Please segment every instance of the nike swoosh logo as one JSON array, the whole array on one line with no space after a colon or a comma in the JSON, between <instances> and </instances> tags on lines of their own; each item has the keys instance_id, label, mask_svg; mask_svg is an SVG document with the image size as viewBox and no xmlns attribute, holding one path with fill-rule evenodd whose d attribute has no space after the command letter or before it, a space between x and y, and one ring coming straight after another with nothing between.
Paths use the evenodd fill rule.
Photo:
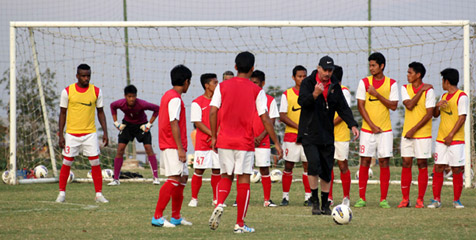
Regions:
<instances>
[{"instance_id":1,"label":"nike swoosh logo","mask_svg":"<svg viewBox=\"0 0 476 240\"><path fill-rule=\"evenodd\" d=\"M292 110L293 111L298 111L302 109L300 108L295 108L293 105Z\"/></svg>"},{"instance_id":2,"label":"nike swoosh logo","mask_svg":"<svg viewBox=\"0 0 476 240\"><path fill-rule=\"evenodd\" d=\"M80 104L87 106L92 106L92 102L89 102L89 104L85 103L81 103L80 101Z\"/></svg>"},{"instance_id":3,"label":"nike swoosh logo","mask_svg":"<svg viewBox=\"0 0 476 240\"><path fill-rule=\"evenodd\" d=\"M200 109L205 110L207 107L207 106Z\"/></svg>"},{"instance_id":4,"label":"nike swoosh logo","mask_svg":"<svg viewBox=\"0 0 476 240\"><path fill-rule=\"evenodd\" d=\"M372 99L370 96L368 100L371 101L378 101L378 99Z\"/></svg>"},{"instance_id":5,"label":"nike swoosh logo","mask_svg":"<svg viewBox=\"0 0 476 240\"><path fill-rule=\"evenodd\" d=\"M453 114L451 110L449 112L442 110L441 111L449 115L452 115Z\"/></svg>"}]
</instances>

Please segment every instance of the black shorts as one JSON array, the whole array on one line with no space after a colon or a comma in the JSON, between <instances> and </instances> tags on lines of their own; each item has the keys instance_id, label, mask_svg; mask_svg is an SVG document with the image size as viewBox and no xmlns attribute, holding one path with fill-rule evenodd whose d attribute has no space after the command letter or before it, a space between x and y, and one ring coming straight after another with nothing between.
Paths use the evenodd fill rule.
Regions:
<instances>
[{"instance_id":1,"label":"black shorts","mask_svg":"<svg viewBox=\"0 0 476 240\"><path fill-rule=\"evenodd\" d=\"M303 145L304 152L306 156L308 163L308 175L313 175L313 176L317 175L323 180L330 183L332 169L334 165L334 154L335 148L333 144L326 144L322 145L312 144Z\"/></svg>"},{"instance_id":2,"label":"black shorts","mask_svg":"<svg viewBox=\"0 0 476 240\"><path fill-rule=\"evenodd\" d=\"M144 145L148 144L152 144L151 143L152 140L150 131L148 132L143 132L140 128L140 126L147 123L147 122L140 124L132 124L127 122L123 120L122 123L127 125L126 126L122 131L121 130L118 136L119 140L118 139L119 143L123 143L126 144L134 140L134 137L139 142L143 143Z\"/></svg>"}]
</instances>

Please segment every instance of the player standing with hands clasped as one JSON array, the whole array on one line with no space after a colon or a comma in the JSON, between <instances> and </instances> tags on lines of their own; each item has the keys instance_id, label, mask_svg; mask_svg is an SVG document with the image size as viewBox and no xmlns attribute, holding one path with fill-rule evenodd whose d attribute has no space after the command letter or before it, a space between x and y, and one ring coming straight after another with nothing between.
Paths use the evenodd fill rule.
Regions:
<instances>
[{"instance_id":1,"label":"player standing with hands clasped","mask_svg":"<svg viewBox=\"0 0 476 240\"><path fill-rule=\"evenodd\" d=\"M106 120L103 108L103 97L100 89L89 83L91 78L91 69L89 65L85 64L80 64L77 68L77 83L71 84L62 91L60 102L59 133L59 146L63 149L62 153L63 157L63 164L61 168L59 180L59 188L60 192L55 202L65 202L65 193L67 182L74 157L78 155L81 149L83 150L83 155L87 156L91 165L91 172L96 193L96 202L107 203L108 201L102 194L102 176L99 158L100 153L95 124L95 110L98 114L98 119L103 130L103 142L104 146L108 146L108 138ZM63 133L66 123L66 134Z\"/></svg>"},{"instance_id":2,"label":"player standing with hands clasped","mask_svg":"<svg viewBox=\"0 0 476 240\"><path fill-rule=\"evenodd\" d=\"M325 56L320 59L319 64L316 70L302 82L298 100L298 102L302 107L297 141L302 143L306 157L308 161L308 173L311 190L312 214L317 215L323 214L330 215L331 211L329 207L330 203L328 197L330 187L331 173L334 163L334 117L336 111L351 130L356 140L359 136L358 125L354 118L351 110L342 92L342 89L338 81L331 77L335 66L333 59L328 56ZM320 209L319 207L318 188L319 178L321 187L321 198L322 204Z\"/></svg>"}]
</instances>

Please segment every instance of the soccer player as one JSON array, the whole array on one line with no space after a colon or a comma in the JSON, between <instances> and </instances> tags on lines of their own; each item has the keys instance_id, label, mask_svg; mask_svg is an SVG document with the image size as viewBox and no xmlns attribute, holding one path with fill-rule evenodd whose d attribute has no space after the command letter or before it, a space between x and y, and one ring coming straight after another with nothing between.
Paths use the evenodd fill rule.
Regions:
<instances>
[{"instance_id":1,"label":"soccer player","mask_svg":"<svg viewBox=\"0 0 476 240\"><path fill-rule=\"evenodd\" d=\"M254 143L253 122L254 118L249 116L259 115L266 130L271 138L276 144L275 146L279 156L282 156L282 150L275 133L271 121L267 112L266 104L267 100L264 91L249 80L254 68L254 55L249 52L240 52L235 59L235 68L238 72L237 77L230 79L219 84L215 90L210 106L210 123L212 135L211 144L213 150L218 151L220 162L220 166L222 177L218 185L218 203L213 212L209 220L209 225L212 230L217 230L223 210L222 205L229 194L231 187L234 173L238 178L237 185L237 218L234 230L235 233L251 233L255 231L253 228L249 227L244 224L244 218L247 212L250 196L250 176L252 172L253 156L255 147ZM217 119L220 119L220 129L217 136Z\"/></svg>"},{"instance_id":2,"label":"soccer player","mask_svg":"<svg viewBox=\"0 0 476 240\"><path fill-rule=\"evenodd\" d=\"M151 144L151 134L149 130L157 117L159 112L159 106L148 102L144 100L137 98L137 88L133 85L129 85L124 88L124 98L116 101L110 104L110 107L115 127L119 130L117 154L114 160L114 180L107 185L114 186L120 185L119 177L121 168L123 163L123 157L126 146L130 141L134 141L134 138L143 143L150 164L154 179L153 180L153 184L161 184L158 178L157 165L157 160ZM117 120L117 109L119 109L125 114L121 124ZM145 110L154 111L150 121L147 121L147 115L145 114Z\"/></svg>"},{"instance_id":3,"label":"soccer player","mask_svg":"<svg viewBox=\"0 0 476 240\"><path fill-rule=\"evenodd\" d=\"M441 190L443 182L443 171L446 165L450 165L453 175L453 185L454 197L453 206L456 208L464 208L460 200L461 193L463 188L463 176L465 161L465 156L464 151L465 147L464 136L464 125L468 111L468 97L464 92L458 89L457 85L459 81L459 73L456 69L448 68L441 71L442 79L442 89L448 92L443 94L439 101L434 108L433 116L437 117L441 115L441 118L438 133L435 145L435 152L434 156L435 162L435 172L433 176L433 198L428 208L441 208Z\"/></svg>"},{"instance_id":4,"label":"soccer player","mask_svg":"<svg viewBox=\"0 0 476 240\"><path fill-rule=\"evenodd\" d=\"M253 123L255 150L255 166L260 168L262 187L263 185L264 201L264 207L276 207L277 205L270 199L271 189L271 181L269 169L271 164L270 160L271 158L270 142L268 133L265 129L263 124L259 116L256 113ZM275 100L271 95L266 94L267 100L267 107L269 111L269 115L274 126L275 119L279 117L277 105ZM262 90L265 84L265 73L259 70L255 70L252 74L250 80L257 85L258 85Z\"/></svg>"},{"instance_id":5,"label":"soccer player","mask_svg":"<svg viewBox=\"0 0 476 240\"><path fill-rule=\"evenodd\" d=\"M396 111L399 99L398 92L398 87L396 81L384 75L384 71L386 64L385 56L378 52L374 52L368 58L369 64L370 76L360 80L356 94L358 109L363 119L362 123L359 154L361 158L359 173L359 193L360 199L356 202L355 207L366 207L366 196L365 196L368 178L369 167L372 157L377 157L379 161L380 171L380 190L381 194L379 207L384 208L391 208L386 199L389 186L390 177L389 160L393 155L393 136L389 110Z\"/></svg>"},{"instance_id":6,"label":"soccer player","mask_svg":"<svg viewBox=\"0 0 476 240\"><path fill-rule=\"evenodd\" d=\"M161 162L164 161L165 175L168 179L161 187L155 213L151 221L152 226L161 227L174 227L177 225L193 225L181 217L181 210L183 199L183 191L188 179L188 170L186 161L187 141L186 120L185 107L181 97L182 94L187 92L191 82L192 73L185 65L177 65L171 71L171 81L173 88L164 93L161 99L159 114L159 146L161 150ZM172 199L172 214L170 223L163 216L163 212L167 205L170 199Z\"/></svg>"},{"instance_id":7,"label":"soccer player","mask_svg":"<svg viewBox=\"0 0 476 240\"><path fill-rule=\"evenodd\" d=\"M312 202L312 215L331 215L330 204L328 198L330 187L331 174L334 163L334 123L333 119L336 112L351 129L356 139L359 137L358 123L354 120L352 112L346 101L339 83L332 75L335 67L333 59L329 56L325 56L320 59L317 69L313 71L311 75L305 78L302 82L298 103L302 106L297 142L301 142L309 164L309 179L312 195L312 197L308 200ZM321 188L321 201L322 203L319 209L318 189L319 179Z\"/></svg>"},{"instance_id":8,"label":"soccer player","mask_svg":"<svg viewBox=\"0 0 476 240\"><path fill-rule=\"evenodd\" d=\"M107 203L109 201L102 195L102 176L99 158L99 146L95 123L95 111L97 111L98 119L103 130L103 135L102 139L105 147L108 143L108 137L106 120L103 108L103 98L102 91L97 87L89 83L91 78L91 69L89 65L85 64L80 64L77 68L77 72L76 77L78 81L70 85L63 90L61 94L60 105L59 128L59 146L63 149L62 153L63 157L63 164L61 168L59 180L59 194L55 202L64 202L67 182L74 157L78 155L82 148L83 156L87 156L91 165L91 172L94 184L96 195L95 202ZM66 123L66 134L63 133Z\"/></svg>"},{"instance_id":9,"label":"soccer player","mask_svg":"<svg viewBox=\"0 0 476 240\"><path fill-rule=\"evenodd\" d=\"M334 118L334 148L335 146L334 158L337 162L339 167L342 184L343 192L343 199L342 204L350 207L350 196L351 178L351 174L348 167L348 162L350 134L348 126L336 112ZM335 64L335 68L332 74L337 80L339 84L341 84L343 73L343 68ZM351 94L348 88L342 85L341 86L342 92L349 107L351 104ZM333 204L333 196L332 196L334 176L333 170L331 173L331 177L329 193L329 198L330 206L334 205Z\"/></svg>"},{"instance_id":10,"label":"soccer player","mask_svg":"<svg viewBox=\"0 0 476 240\"><path fill-rule=\"evenodd\" d=\"M231 71L225 71L223 74L223 81L230 79L234 77L234 73Z\"/></svg>"},{"instance_id":11,"label":"soccer player","mask_svg":"<svg viewBox=\"0 0 476 240\"><path fill-rule=\"evenodd\" d=\"M292 74L292 78L295 82L295 86L286 90L282 95L281 99L279 113L280 111L280 120L286 125L283 142L285 166L283 171L282 184L283 194L281 206L287 206L289 203L289 193L293 177L292 171L295 163L301 161L303 166L302 182L303 182L305 192L304 201L304 206L310 206L311 204L308 200L311 196L311 190L308 178L308 163L302 146L300 143L296 143L298 130L298 125L301 112L301 107L298 103L298 97L302 80L307 77L307 70L303 66L299 65L293 68Z\"/></svg>"},{"instance_id":12,"label":"soccer player","mask_svg":"<svg viewBox=\"0 0 476 240\"><path fill-rule=\"evenodd\" d=\"M435 104L435 95L431 85L423 83L422 79L425 75L426 71L424 65L418 62L413 62L408 65L407 78L409 84L403 85L401 89L402 101L405 107L405 117L403 127L401 143L402 168L401 181L402 200L397 208L409 207L410 203L409 198L412 179L412 172L411 170L413 158L416 158L419 171L418 178L418 196L415 207L420 208L424 208L424 197L428 183L428 177L427 160L431 157L432 121L431 121Z\"/></svg>"},{"instance_id":13,"label":"soccer player","mask_svg":"<svg viewBox=\"0 0 476 240\"><path fill-rule=\"evenodd\" d=\"M193 163L194 172L191 183L192 198L188 205L191 207L197 207L198 201L198 194L202 185L202 176L206 168L207 169L212 169L211 180L211 185L213 193L213 201L216 205L217 188L216 187L221 178L220 171L220 166L218 156L214 151L212 151L210 140L211 140L211 134L209 116L210 108L209 106L215 89L218 83L217 75L213 73L205 73L200 76L201 84L205 91L204 94L194 100L191 105L191 121L197 128L195 149L194 164Z\"/></svg>"}]
</instances>

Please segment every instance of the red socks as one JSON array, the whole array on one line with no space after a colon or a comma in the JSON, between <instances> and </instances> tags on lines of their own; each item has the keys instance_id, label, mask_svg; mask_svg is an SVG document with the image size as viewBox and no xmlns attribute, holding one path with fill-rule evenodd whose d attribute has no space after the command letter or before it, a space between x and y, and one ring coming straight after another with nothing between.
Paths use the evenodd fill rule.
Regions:
<instances>
[{"instance_id":1,"label":"red socks","mask_svg":"<svg viewBox=\"0 0 476 240\"><path fill-rule=\"evenodd\" d=\"M287 193L291 190L290 189L292 183L292 179L293 177L292 172L289 172L283 171L282 184L283 192Z\"/></svg>"},{"instance_id":2,"label":"red socks","mask_svg":"<svg viewBox=\"0 0 476 240\"><path fill-rule=\"evenodd\" d=\"M102 191L102 183L103 185L102 176L101 168L98 164L97 166L91 166L91 173L93 180L94 185L96 193Z\"/></svg>"},{"instance_id":3,"label":"red socks","mask_svg":"<svg viewBox=\"0 0 476 240\"><path fill-rule=\"evenodd\" d=\"M60 171L59 182L59 190L61 191L65 191L66 189L67 181L70 174L70 171L71 167L67 165L63 164Z\"/></svg>"},{"instance_id":4,"label":"red socks","mask_svg":"<svg viewBox=\"0 0 476 240\"><path fill-rule=\"evenodd\" d=\"M246 214L248 208L250 196L250 184L248 183L243 183L239 184L236 185L238 185L237 190L237 195L236 199L237 203L237 217L236 224L237 224L242 227L244 224L244 218Z\"/></svg>"},{"instance_id":5,"label":"red socks","mask_svg":"<svg viewBox=\"0 0 476 240\"><path fill-rule=\"evenodd\" d=\"M458 201L460 198L462 192L463 186L463 172L461 172L457 174L453 173L453 185L454 197L454 201Z\"/></svg>"},{"instance_id":6,"label":"red socks","mask_svg":"<svg viewBox=\"0 0 476 240\"><path fill-rule=\"evenodd\" d=\"M185 185L185 183L182 184L182 183L173 189L171 196L172 200L172 218L179 219L181 218L181 214L180 213L184 197L183 198L183 193Z\"/></svg>"},{"instance_id":7,"label":"red socks","mask_svg":"<svg viewBox=\"0 0 476 240\"><path fill-rule=\"evenodd\" d=\"M422 200L423 201L425 193L426 193L428 182L428 169L426 168L419 168L418 183L418 199Z\"/></svg>"},{"instance_id":8,"label":"red socks","mask_svg":"<svg viewBox=\"0 0 476 240\"><path fill-rule=\"evenodd\" d=\"M268 201L270 200L271 186L271 180L269 175L265 176L262 176L261 179L262 184L263 188L264 197L264 201Z\"/></svg>"},{"instance_id":9,"label":"red socks","mask_svg":"<svg viewBox=\"0 0 476 240\"><path fill-rule=\"evenodd\" d=\"M198 199L198 194L200 189L202 185L202 176L194 173L192 178L191 185L192 198L194 199Z\"/></svg>"},{"instance_id":10,"label":"red socks","mask_svg":"<svg viewBox=\"0 0 476 240\"><path fill-rule=\"evenodd\" d=\"M443 183L443 173L434 172L433 179L433 184L432 184L434 200L439 201L441 201L440 196L441 198L441 191ZM454 177L453 178L454 180Z\"/></svg>"},{"instance_id":11,"label":"red socks","mask_svg":"<svg viewBox=\"0 0 476 240\"><path fill-rule=\"evenodd\" d=\"M351 174L349 170L347 172L343 173L342 172L340 176L341 178L343 190L343 197L346 198L344 197L350 198L350 194L351 180Z\"/></svg>"},{"instance_id":12,"label":"red socks","mask_svg":"<svg viewBox=\"0 0 476 240\"><path fill-rule=\"evenodd\" d=\"M389 190L390 172L389 167L383 168L385 167L381 167L380 170L380 184L381 196L380 201L382 201L386 199L387 198L388 188Z\"/></svg>"},{"instance_id":13,"label":"red socks","mask_svg":"<svg viewBox=\"0 0 476 240\"><path fill-rule=\"evenodd\" d=\"M412 173L411 168L408 168L402 167L401 176L401 187L402 195L404 200L409 200L410 190L410 188L412 180Z\"/></svg>"},{"instance_id":14,"label":"red socks","mask_svg":"<svg viewBox=\"0 0 476 240\"><path fill-rule=\"evenodd\" d=\"M158 178L157 160L155 155L150 155L152 156L148 156L149 163L153 174L154 178Z\"/></svg>"},{"instance_id":15,"label":"red socks","mask_svg":"<svg viewBox=\"0 0 476 240\"><path fill-rule=\"evenodd\" d=\"M302 179L302 180L304 187L305 193L311 194L311 192L308 176L307 172L303 172ZM291 180L292 182L292 177ZM290 187L291 183L289 186ZM289 193L289 190L288 191Z\"/></svg>"},{"instance_id":16,"label":"red socks","mask_svg":"<svg viewBox=\"0 0 476 240\"><path fill-rule=\"evenodd\" d=\"M213 195L213 199L214 201L217 200L217 194L218 190L217 187L218 183L221 179L221 175L219 174L212 174L211 177L211 184Z\"/></svg>"},{"instance_id":17,"label":"red socks","mask_svg":"<svg viewBox=\"0 0 476 240\"><path fill-rule=\"evenodd\" d=\"M329 199L333 199L333 186L334 176L334 172L332 169L331 174L330 188L329 190L328 197Z\"/></svg>"},{"instance_id":18,"label":"red socks","mask_svg":"<svg viewBox=\"0 0 476 240\"><path fill-rule=\"evenodd\" d=\"M232 182L230 179L226 178L221 178L217 186L218 192L217 205L219 204L223 204L228 196L230 192L231 188Z\"/></svg>"},{"instance_id":19,"label":"red socks","mask_svg":"<svg viewBox=\"0 0 476 240\"><path fill-rule=\"evenodd\" d=\"M160 189L158 201L156 207L154 218L157 219L161 218L163 216L163 212L168 203L175 188L179 186L179 182L169 179L162 185Z\"/></svg>"},{"instance_id":20,"label":"red socks","mask_svg":"<svg viewBox=\"0 0 476 240\"><path fill-rule=\"evenodd\" d=\"M359 173L359 195L365 202L366 200L366 195L365 197L367 184L368 178L368 173L369 167L360 166Z\"/></svg>"}]
</instances>

